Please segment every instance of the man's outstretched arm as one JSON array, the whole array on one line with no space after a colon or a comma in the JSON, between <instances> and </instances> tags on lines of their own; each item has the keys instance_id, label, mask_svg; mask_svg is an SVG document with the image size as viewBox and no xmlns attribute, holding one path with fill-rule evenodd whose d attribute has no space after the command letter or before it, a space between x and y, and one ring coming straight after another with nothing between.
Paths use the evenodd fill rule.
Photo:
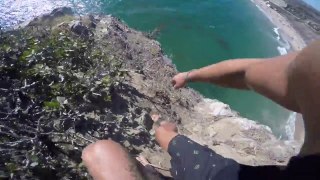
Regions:
<instances>
[{"instance_id":1,"label":"man's outstretched arm","mask_svg":"<svg viewBox=\"0 0 320 180\"><path fill-rule=\"evenodd\" d=\"M288 89L288 76L287 71L290 63L294 60L298 53L289 53L291 54L267 59L241 59L229 60L188 72L180 73L173 78L172 82L175 88L182 88L188 81L197 82L206 82L230 88L243 89L247 90L251 89L271 99L277 103L291 110L299 112L297 104Z\"/></svg>"}]
</instances>

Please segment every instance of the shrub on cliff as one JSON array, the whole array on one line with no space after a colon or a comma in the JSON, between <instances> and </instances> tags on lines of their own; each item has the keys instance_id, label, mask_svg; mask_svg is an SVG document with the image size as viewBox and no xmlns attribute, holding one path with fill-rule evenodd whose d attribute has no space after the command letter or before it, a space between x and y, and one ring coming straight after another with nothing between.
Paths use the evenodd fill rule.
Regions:
<instances>
[{"instance_id":1,"label":"shrub on cliff","mask_svg":"<svg viewBox=\"0 0 320 180\"><path fill-rule=\"evenodd\" d=\"M8 32L0 32L0 158L0 178L10 178L19 179L38 178L55 179L63 177L67 179L78 179L87 178L87 174L81 162L81 150L87 144L93 141L94 137L106 138L104 134L98 133L110 130L117 130L113 126L115 122L109 122L114 118L110 112L110 107L112 103L112 95L119 82L121 62L110 59L103 49L96 45L92 34L80 35L74 33L68 28L49 28L51 29L31 28L25 28L21 30Z\"/></svg>"}]
</instances>

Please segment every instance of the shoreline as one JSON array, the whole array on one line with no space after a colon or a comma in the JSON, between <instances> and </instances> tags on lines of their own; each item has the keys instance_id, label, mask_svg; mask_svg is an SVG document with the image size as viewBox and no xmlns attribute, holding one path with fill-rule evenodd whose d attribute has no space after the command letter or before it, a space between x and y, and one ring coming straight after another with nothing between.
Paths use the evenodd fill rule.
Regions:
<instances>
[{"instance_id":1,"label":"shoreline","mask_svg":"<svg viewBox=\"0 0 320 180\"><path fill-rule=\"evenodd\" d=\"M258 9L262 11L267 18L275 25L275 28L277 28L281 38L290 44L290 48L286 48L288 52L293 51L295 51L303 49L306 45L306 40L302 36L292 25L292 21L291 21L282 13L281 13L275 9L277 9L274 4L270 4L271 2L267 0L251 0L258 8Z\"/></svg>"},{"instance_id":2,"label":"shoreline","mask_svg":"<svg viewBox=\"0 0 320 180\"><path fill-rule=\"evenodd\" d=\"M308 44L316 40L320 40L320 12L315 9L301 0L251 0L264 14L276 27L275 28L279 30L279 32L281 39L290 45L290 48L286 48L287 52L301 50Z\"/></svg>"},{"instance_id":3,"label":"shoreline","mask_svg":"<svg viewBox=\"0 0 320 180\"><path fill-rule=\"evenodd\" d=\"M297 51L302 49L308 44L315 40L320 39L320 12L319 12L304 2L300 0L287 1L281 0L251 0L264 14L273 24L275 26L274 31L280 38L278 39L280 44L284 41L285 43L290 45L290 47L278 47L279 52L283 55L284 50L281 53L281 49L286 49L285 55L288 52ZM301 114L296 113L295 115L293 114L288 117L287 127L289 132L286 133L292 137L288 140L291 140L299 142L304 142L305 133L303 119ZM292 122L292 115L295 116Z\"/></svg>"}]
</instances>

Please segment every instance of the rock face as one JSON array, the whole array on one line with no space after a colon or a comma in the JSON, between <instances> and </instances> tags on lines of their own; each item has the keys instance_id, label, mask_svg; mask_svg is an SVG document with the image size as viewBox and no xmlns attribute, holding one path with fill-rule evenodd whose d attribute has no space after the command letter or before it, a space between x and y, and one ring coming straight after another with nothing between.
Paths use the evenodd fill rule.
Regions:
<instances>
[{"instance_id":1,"label":"rock face","mask_svg":"<svg viewBox=\"0 0 320 180\"><path fill-rule=\"evenodd\" d=\"M225 157L232 158L241 163L252 165L284 164L299 151L300 144L296 142L284 142L277 139L272 133L270 128L239 116L236 112L232 111L229 106L216 100L206 99L190 88L186 88L179 90L174 90L169 82L177 72L175 68L164 55L158 42L148 38L141 32L131 29L114 17L108 16L86 16L79 19L68 14L63 15L57 10L52 13L60 15L56 17L52 14L41 17L31 22L26 28L44 27L48 26L52 29L65 29L84 39L93 38L95 46L105 50L109 60L117 59L121 65L120 69L112 73L121 75L114 75L112 80L111 102L108 106L101 108L97 106L92 107L91 111L83 111L84 116L97 124L97 127L81 121L75 116L73 122L82 127L81 132L77 129L72 127L65 129L65 133L71 134L70 138L78 137L75 142L68 144L67 149L65 145L53 144L55 148L63 149L67 153L55 155L56 159L63 158L68 159L72 148L72 156L79 160L82 148L86 145L99 139L111 138L122 144L133 154L142 153L154 164L160 165L164 168L170 168L169 157L155 142L151 128L152 122L149 113L159 113L162 117L178 124L179 132L202 144L206 145ZM41 178L39 171L35 171L35 167L54 167L59 170L57 161L50 164L45 164L50 162L19 164L19 166L25 165L25 169L13 169L9 167L7 162L0 163L1 170L5 172L4 176L23 177L24 172L32 169L31 178ZM80 169L80 161L73 161L68 170L58 173L57 178L89 178L84 169ZM88 96L83 96L84 101L93 104L98 102L99 94L90 92ZM58 96L57 100L59 104L68 104L70 98ZM45 136L49 142L57 142L64 137L54 136ZM109 79L93 79L98 85L109 82ZM62 125L54 120L53 125L58 130ZM105 74L104 70L100 69L98 75ZM75 77L85 76L79 72ZM48 106L56 106L53 104L47 103ZM61 115L65 111L60 109ZM71 139L64 139L67 143ZM78 142L82 146L75 146Z\"/></svg>"}]
</instances>

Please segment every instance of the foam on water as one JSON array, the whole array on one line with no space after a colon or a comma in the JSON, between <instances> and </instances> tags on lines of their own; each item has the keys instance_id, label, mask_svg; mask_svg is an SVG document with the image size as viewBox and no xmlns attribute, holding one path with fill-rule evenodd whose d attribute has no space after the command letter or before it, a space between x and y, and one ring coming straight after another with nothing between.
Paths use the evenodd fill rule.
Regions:
<instances>
[{"instance_id":1,"label":"foam on water","mask_svg":"<svg viewBox=\"0 0 320 180\"><path fill-rule=\"evenodd\" d=\"M287 54L287 49L283 47L278 46L277 48L280 54L283 55Z\"/></svg>"},{"instance_id":2,"label":"foam on water","mask_svg":"<svg viewBox=\"0 0 320 180\"><path fill-rule=\"evenodd\" d=\"M285 55L289 53L288 52L290 49L291 48L289 43L288 42L288 41L280 39L279 42L280 46L277 47L278 50L281 55Z\"/></svg>"},{"instance_id":3,"label":"foam on water","mask_svg":"<svg viewBox=\"0 0 320 180\"><path fill-rule=\"evenodd\" d=\"M289 45L288 41L284 40L281 36L279 32L279 29L281 28L276 27L274 29L273 27L273 32L274 32L276 36L275 39L278 41L279 45L277 48L277 49L280 54L280 55L284 55L288 53L288 50L290 50L290 43Z\"/></svg>"},{"instance_id":4,"label":"foam on water","mask_svg":"<svg viewBox=\"0 0 320 180\"><path fill-rule=\"evenodd\" d=\"M287 138L287 140L294 140L295 129L295 125L297 113L295 112L291 112L289 116L285 126L285 131ZM279 32L279 28L273 28L274 33L276 34L276 38L279 43L282 46L278 46L277 48L280 54L283 55L287 54L290 47L289 43L285 40L282 39Z\"/></svg>"},{"instance_id":5,"label":"foam on water","mask_svg":"<svg viewBox=\"0 0 320 180\"><path fill-rule=\"evenodd\" d=\"M32 19L40 15L45 13L49 13L51 11L55 8L64 7L64 6L69 7L72 5L68 2L63 0L50 1L46 0L41 1L31 0L3 0L5 1L0 1L0 25L5 28L16 26L21 23Z\"/></svg>"},{"instance_id":6,"label":"foam on water","mask_svg":"<svg viewBox=\"0 0 320 180\"><path fill-rule=\"evenodd\" d=\"M297 113L296 112L292 112L294 113L291 113L287 121L287 123L285 127L285 130L288 140L294 140L295 129L295 125Z\"/></svg>"},{"instance_id":7,"label":"foam on water","mask_svg":"<svg viewBox=\"0 0 320 180\"><path fill-rule=\"evenodd\" d=\"M294 140L295 129L295 125L297 113L295 112L292 113L291 112L286 123L285 128L285 133L287 137L287 140ZM279 32L279 28L278 27L274 27L276 28L273 28L274 33L276 34L276 38L280 45L280 46L277 47L277 49L281 55L285 55L287 54L290 47L289 43L285 40L282 39Z\"/></svg>"},{"instance_id":8,"label":"foam on water","mask_svg":"<svg viewBox=\"0 0 320 180\"><path fill-rule=\"evenodd\" d=\"M259 10L265 14L265 12L260 6L256 5L255 5ZM252 0L252 2L253 2L253 1Z\"/></svg>"},{"instance_id":9,"label":"foam on water","mask_svg":"<svg viewBox=\"0 0 320 180\"><path fill-rule=\"evenodd\" d=\"M279 28L275 27L274 29L273 27L273 30L277 36L277 38L276 36L277 40L280 40Z\"/></svg>"},{"instance_id":10,"label":"foam on water","mask_svg":"<svg viewBox=\"0 0 320 180\"><path fill-rule=\"evenodd\" d=\"M285 40L282 39L280 35L279 30L281 28L276 27L274 28L273 29L274 34L275 32L276 37L275 37L278 42L280 46L277 46L277 49L280 55L284 55L288 53L288 51L290 48L290 47L289 43ZM267 14L259 5L255 4L255 6L269 19L272 23L272 20ZM252 0L250 1L254 3L254 1Z\"/></svg>"},{"instance_id":11,"label":"foam on water","mask_svg":"<svg viewBox=\"0 0 320 180\"><path fill-rule=\"evenodd\" d=\"M72 7L75 12L80 14L88 12L97 12L99 7L99 1L79 0L40 0L42 1L36 0L4 0L0 2L0 27L5 28L11 28L16 26L22 23L22 22L29 21L38 16L43 14L50 13L54 9L62 7Z\"/></svg>"}]
</instances>

